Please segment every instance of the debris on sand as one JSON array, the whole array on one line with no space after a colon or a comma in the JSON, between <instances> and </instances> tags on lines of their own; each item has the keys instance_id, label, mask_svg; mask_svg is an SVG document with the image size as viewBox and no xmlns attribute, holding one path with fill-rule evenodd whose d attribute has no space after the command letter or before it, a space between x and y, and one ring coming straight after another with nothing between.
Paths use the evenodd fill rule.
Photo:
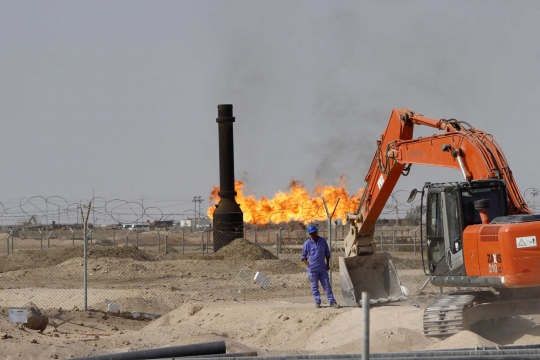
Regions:
<instances>
[{"instance_id":1,"label":"debris on sand","mask_svg":"<svg viewBox=\"0 0 540 360\"><path fill-rule=\"evenodd\" d=\"M49 320L47 316L41 312L41 311L33 302L27 302L24 306L27 310L27 323L24 324L24 327L42 332L45 330L49 322Z\"/></svg>"},{"instance_id":2,"label":"debris on sand","mask_svg":"<svg viewBox=\"0 0 540 360\"><path fill-rule=\"evenodd\" d=\"M431 345L435 345L436 340L425 336L416 331L405 328L396 328L392 329L385 329L377 331L371 338L370 350L374 352L382 352L411 351L420 348L424 348Z\"/></svg>"},{"instance_id":3,"label":"debris on sand","mask_svg":"<svg viewBox=\"0 0 540 360\"><path fill-rule=\"evenodd\" d=\"M462 330L456 334L433 345L427 348L427 350L453 349L466 348L489 347L495 347L499 345L486 339L477 334L467 330Z\"/></svg>"},{"instance_id":4,"label":"debris on sand","mask_svg":"<svg viewBox=\"0 0 540 360\"><path fill-rule=\"evenodd\" d=\"M258 245L255 244L250 241L243 238L238 238L233 241L229 244L219 249L216 254L223 256L228 260L241 260L254 261L258 260L271 259L275 260L277 257L267 250Z\"/></svg>"}]
</instances>

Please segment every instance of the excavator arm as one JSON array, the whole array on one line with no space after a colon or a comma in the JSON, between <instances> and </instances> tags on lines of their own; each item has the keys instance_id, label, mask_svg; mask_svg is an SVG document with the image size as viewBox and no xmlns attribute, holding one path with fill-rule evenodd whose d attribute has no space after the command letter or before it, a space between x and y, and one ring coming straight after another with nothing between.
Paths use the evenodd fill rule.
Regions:
<instances>
[{"instance_id":1,"label":"excavator arm","mask_svg":"<svg viewBox=\"0 0 540 360\"><path fill-rule=\"evenodd\" d=\"M460 122L454 119L431 119L415 113L405 108L393 110L386 130L377 141L377 149L365 179L366 185L359 205L355 213L348 214L347 218L351 225L351 229L345 240L345 257L374 253L373 235L375 224L401 175L407 175L412 164L416 164L454 168L461 171L466 181L485 179L505 179L507 186L510 214L530 214L531 210L527 206L519 191L507 161L500 147L492 136L474 128L465 122ZM413 138L414 124L432 127L442 131L442 133L426 137Z\"/></svg>"}]
</instances>

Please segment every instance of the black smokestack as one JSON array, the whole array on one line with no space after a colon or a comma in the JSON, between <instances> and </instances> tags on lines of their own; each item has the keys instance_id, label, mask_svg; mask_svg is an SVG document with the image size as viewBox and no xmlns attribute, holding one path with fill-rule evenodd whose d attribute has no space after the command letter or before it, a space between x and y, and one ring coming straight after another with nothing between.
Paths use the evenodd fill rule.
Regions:
<instances>
[{"instance_id":1,"label":"black smokestack","mask_svg":"<svg viewBox=\"0 0 540 360\"><path fill-rule=\"evenodd\" d=\"M234 186L234 155L233 124L236 120L233 116L233 106L228 103L223 105L218 105L218 117L215 121L218 123L219 143L220 183L220 202L216 206L214 213L214 251L218 250L222 247L228 244L237 238L243 237L243 214L235 199L236 193Z\"/></svg>"}]
</instances>

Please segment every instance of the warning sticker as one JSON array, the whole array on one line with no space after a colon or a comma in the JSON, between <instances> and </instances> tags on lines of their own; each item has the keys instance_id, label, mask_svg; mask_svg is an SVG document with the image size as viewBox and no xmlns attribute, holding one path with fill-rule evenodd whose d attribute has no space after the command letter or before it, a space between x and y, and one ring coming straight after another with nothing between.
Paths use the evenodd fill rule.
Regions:
<instances>
[{"instance_id":1,"label":"warning sticker","mask_svg":"<svg viewBox=\"0 0 540 360\"><path fill-rule=\"evenodd\" d=\"M381 189L381 188L384 183L384 178L382 174L381 174L378 180L377 184L379 189Z\"/></svg>"},{"instance_id":2,"label":"warning sticker","mask_svg":"<svg viewBox=\"0 0 540 360\"><path fill-rule=\"evenodd\" d=\"M537 243L536 236L528 236L526 237L520 237L516 238L516 240L517 248L536 247L537 245Z\"/></svg>"}]
</instances>

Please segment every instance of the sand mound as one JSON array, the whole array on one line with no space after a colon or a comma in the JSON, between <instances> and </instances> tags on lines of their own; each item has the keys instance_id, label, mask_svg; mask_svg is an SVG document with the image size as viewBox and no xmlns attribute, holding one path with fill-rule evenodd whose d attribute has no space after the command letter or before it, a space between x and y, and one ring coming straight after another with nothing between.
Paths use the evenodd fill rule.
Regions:
<instances>
[{"instance_id":1,"label":"sand mound","mask_svg":"<svg viewBox=\"0 0 540 360\"><path fill-rule=\"evenodd\" d=\"M464 330L448 338L426 348L426 350L456 349L463 348L490 347L494 347L499 345L486 339L468 330Z\"/></svg>"},{"instance_id":2,"label":"sand mound","mask_svg":"<svg viewBox=\"0 0 540 360\"><path fill-rule=\"evenodd\" d=\"M147 252L143 251L132 246L118 246L104 247L94 246L88 249L88 257L94 259L110 257L111 258L127 258L140 261L151 261L155 260L153 256ZM84 257L83 256L82 248L80 252L80 257Z\"/></svg>"},{"instance_id":3,"label":"sand mound","mask_svg":"<svg viewBox=\"0 0 540 360\"><path fill-rule=\"evenodd\" d=\"M71 259L83 257L83 246L74 246L76 247L58 248L51 248L46 251L34 250L20 250L7 256L0 256L0 272L6 272L24 269L44 268L57 265ZM155 260L153 255L145 251L140 250L132 246L97 246L95 245L88 248L88 259L96 259L109 257L112 258L128 258L140 261L151 261Z\"/></svg>"},{"instance_id":4,"label":"sand mound","mask_svg":"<svg viewBox=\"0 0 540 360\"><path fill-rule=\"evenodd\" d=\"M267 259L278 259L271 252L253 243L248 240L242 238L238 238L233 241L229 244L219 249L216 254L223 256L228 260L236 260L253 261Z\"/></svg>"},{"instance_id":5,"label":"sand mound","mask_svg":"<svg viewBox=\"0 0 540 360\"><path fill-rule=\"evenodd\" d=\"M424 348L431 345L435 345L436 340L427 337L413 330L405 328L395 328L393 329L383 329L376 332L371 336L370 351L375 353L390 352L400 352L411 351L420 348Z\"/></svg>"},{"instance_id":6,"label":"sand mound","mask_svg":"<svg viewBox=\"0 0 540 360\"><path fill-rule=\"evenodd\" d=\"M282 259L278 259L272 260L265 259L251 262L245 265L243 269L256 272L258 271L264 274L289 274L306 273L305 268L289 260Z\"/></svg>"}]
</instances>

